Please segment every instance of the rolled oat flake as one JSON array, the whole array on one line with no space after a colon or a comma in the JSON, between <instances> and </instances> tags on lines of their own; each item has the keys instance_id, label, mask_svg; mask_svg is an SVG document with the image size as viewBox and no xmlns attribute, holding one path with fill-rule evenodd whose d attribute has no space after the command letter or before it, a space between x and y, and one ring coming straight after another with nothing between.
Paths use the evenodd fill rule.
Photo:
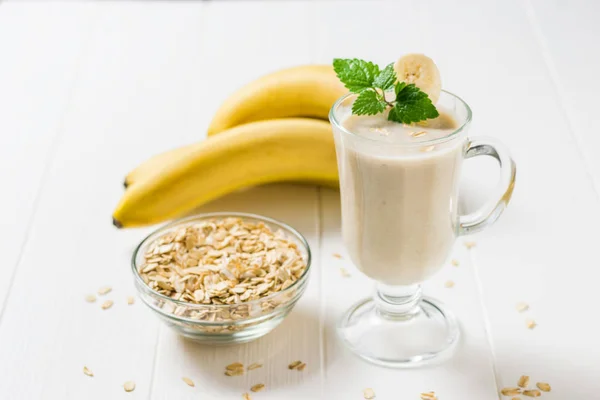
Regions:
<instances>
[{"instance_id":1,"label":"rolled oat flake","mask_svg":"<svg viewBox=\"0 0 600 400\"><path fill-rule=\"evenodd\" d=\"M501 394L505 396L508 396L521 394L521 389L518 387L506 387L508 388L504 388L501 390Z\"/></svg>"},{"instance_id":2,"label":"rolled oat flake","mask_svg":"<svg viewBox=\"0 0 600 400\"><path fill-rule=\"evenodd\" d=\"M195 385L195 383L191 379L187 377L183 377L182 380L188 385L192 387L196 386Z\"/></svg>"},{"instance_id":3,"label":"rolled oat flake","mask_svg":"<svg viewBox=\"0 0 600 400\"><path fill-rule=\"evenodd\" d=\"M536 385L540 390L546 392L550 392L551 390L551 386L547 383L542 382L538 382Z\"/></svg>"},{"instance_id":4,"label":"rolled oat flake","mask_svg":"<svg viewBox=\"0 0 600 400\"><path fill-rule=\"evenodd\" d=\"M376 396L374 390L371 388L366 388L368 389L364 389L363 393L364 399L371 400L371 399L375 399Z\"/></svg>"},{"instance_id":5,"label":"rolled oat flake","mask_svg":"<svg viewBox=\"0 0 600 400\"><path fill-rule=\"evenodd\" d=\"M261 383L254 385L249 389L253 392L257 392L262 391L265 387L265 385Z\"/></svg>"},{"instance_id":6,"label":"rolled oat flake","mask_svg":"<svg viewBox=\"0 0 600 400\"><path fill-rule=\"evenodd\" d=\"M529 376L524 375L520 377L520 378L517 385L522 388L526 388L529 384L530 379Z\"/></svg>"},{"instance_id":7,"label":"rolled oat flake","mask_svg":"<svg viewBox=\"0 0 600 400\"><path fill-rule=\"evenodd\" d=\"M134 381L126 381L123 386L125 391L127 392L131 392L134 391L136 386Z\"/></svg>"}]
</instances>

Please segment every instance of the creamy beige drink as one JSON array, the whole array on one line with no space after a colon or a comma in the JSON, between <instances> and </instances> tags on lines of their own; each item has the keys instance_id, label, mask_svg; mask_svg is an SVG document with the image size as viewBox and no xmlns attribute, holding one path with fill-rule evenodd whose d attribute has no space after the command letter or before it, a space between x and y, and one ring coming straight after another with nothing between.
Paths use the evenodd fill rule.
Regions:
<instances>
[{"instance_id":1,"label":"creamy beige drink","mask_svg":"<svg viewBox=\"0 0 600 400\"><path fill-rule=\"evenodd\" d=\"M439 70L430 58L422 54L407 54L383 68L371 62L358 59L334 59L333 66L338 77L350 91L331 108L330 117L335 141L342 202L342 228L345 244L354 264L377 283L373 298L359 301L344 314L337 325L338 336L348 348L367 361L388 367L413 367L445 359L452 354L460 335L456 317L435 299L423 295L420 284L442 267L449 256L457 236L474 233L493 223L505 208L514 188L516 170L514 163L502 145L489 138L467 138L472 111L462 99L442 89ZM458 181L463 160L481 155L492 156L500 164L500 184L493 199L474 212L466 215L458 215Z\"/></svg>"},{"instance_id":2,"label":"creamy beige drink","mask_svg":"<svg viewBox=\"0 0 600 400\"><path fill-rule=\"evenodd\" d=\"M354 138L343 143L337 140L338 159L342 197L342 226L344 239L353 261L368 276L380 282L390 285L409 285L422 282L439 269L449 255L457 233L457 186L463 155L464 141L460 138L431 143L432 140L448 137L457 127L455 119L448 111L438 107L439 118L411 125L388 121L386 113L373 116L352 116L350 106L341 106L338 112L340 123Z\"/></svg>"}]
</instances>

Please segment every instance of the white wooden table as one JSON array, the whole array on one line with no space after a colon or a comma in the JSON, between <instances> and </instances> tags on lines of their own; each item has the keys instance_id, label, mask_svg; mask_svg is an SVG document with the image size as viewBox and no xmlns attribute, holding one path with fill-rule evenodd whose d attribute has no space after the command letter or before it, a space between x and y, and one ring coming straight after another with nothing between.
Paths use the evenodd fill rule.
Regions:
<instances>
[{"instance_id":1,"label":"white wooden table","mask_svg":"<svg viewBox=\"0 0 600 400\"><path fill-rule=\"evenodd\" d=\"M253 399L361 399L363 388L373 387L379 399L418 399L421 392L434 390L442 400L497 399L499 387L514 386L520 374L551 383L554 390L543 399L600 399L600 353L598 228L600 224L600 136L596 94L600 93L599 3L593 0L403 1L305 1L2 3L0 7L0 176L2 223L0 234L0 399L238 399L254 383L265 383L267 388ZM407 371L374 367L354 357L337 342L334 325L341 312L357 299L370 294L371 285L346 259L336 260L332 253L345 253L340 237L339 194L326 189L285 185L261 187L227 196L202 209L250 211L281 219L298 228L308 239L316 256L310 286L293 313L271 334L251 344L214 349L182 340L156 320L140 301L128 307L125 298L134 293L128 258L148 229L119 231L111 225L110 213L121 194L124 174L148 156L176 146L201 140L213 112L228 93L258 76L279 68L306 63L330 63L333 57L360 57L384 64L414 50L432 56L440 67L445 87L467 99L476 113L471 134L495 135L509 146L518 164L518 183L511 206L498 223L476 239L478 245L469 251L459 243L453 256L462 263L458 268L447 266L426 285L426 292L448 303L460 318L464 335L456 357L441 366ZM493 163L469 161L463 186L463 201L468 209L483 199L496 176ZM83 299L103 285L112 285L115 305L107 312ZM263 368L241 377L224 377L222 368L233 361L265 363ZM309 365L303 373L287 370L286 365L299 358ZM518 301L529 302L531 311L520 315L514 308ZM133 379L138 386L133 393L123 392L122 383ZM530 316L540 325L531 331L524 324ZM352 278L341 278L339 267L350 269ZM184 375L196 381L193 389L180 380ZM96 374L92 379L81 372L84 364ZM443 288L449 278L457 283L453 289Z\"/></svg>"}]
</instances>

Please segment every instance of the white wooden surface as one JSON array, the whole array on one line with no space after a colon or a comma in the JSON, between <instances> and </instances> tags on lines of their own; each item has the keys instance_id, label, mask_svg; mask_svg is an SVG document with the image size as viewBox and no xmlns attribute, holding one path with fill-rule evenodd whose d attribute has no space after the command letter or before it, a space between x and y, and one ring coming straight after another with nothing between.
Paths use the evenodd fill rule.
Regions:
<instances>
[{"instance_id":1,"label":"white wooden surface","mask_svg":"<svg viewBox=\"0 0 600 400\"><path fill-rule=\"evenodd\" d=\"M600 224L600 163L594 153L598 145L596 98L599 86L599 3L592 0L414 1L259 1L44 3L0 3L0 176L2 220L0 286L0 399L238 399L253 383L266 383L267 390L252 396L256 399L361 399L363 388L373 387L379 399L417 399L420 392L434 390L441 399L498 399L498 388L513 385L522 373L553 384L547 399L596 398L600 392L600 325L597 321L598 288L597 228ZM462 262L459 268L448 266L426 285L426 292L449 303L460 319L465 337L454 359L442 365L407 372L370 366L351 355L336 342L335 320L354 300L370 294L370 284L348 261L332 258L333 253L346 254L340 237L339 194L326 189L289 185L269 186L236 193L208 205L202 209L252 211L281 219L298 228L308 238L315 256L314 272L306 294L286 321L268 336L246 345L214 349L184 341L159 324L140 302L127 307L125 297L134 293L129 267L130 252L149 229L118 231L110 225L110 214L122 191L121 180L128 170L153 153L201 139L212 114L224 97L246 82L272 70L302 63L329 63L333 57L359 57L385 63L410 50L432 55L441 69L445 87L467 99L476 114L471 133L497 136L511 148L519 169L514 201L498 224L477 238L477 247L468 251L458 242L454 256ZM477 205L496 176L493 164L475 161L467 163L463 201L468 209ZM104 311L82 299L103 285L113 285L114 308ZM243 377L229 378L222 375L223 366L234 361L265 363L265 367ZM284 366L298 358L309 364L303 373L289 372ZM532 308L526 315L515 312L517 301L528 301ZM121 385L128 379L138 383L135 392L125 394ZM525 328L525 317L534 317L540 326L532 331ZM456 281L455 289L442 288L447 278ZM195 380L195 389L180 380L185 375ZM95 373L94 379L82 374L84 364ZM340 277L341 265L351 271L351 278Z\"/></svg>"}]
</instances>

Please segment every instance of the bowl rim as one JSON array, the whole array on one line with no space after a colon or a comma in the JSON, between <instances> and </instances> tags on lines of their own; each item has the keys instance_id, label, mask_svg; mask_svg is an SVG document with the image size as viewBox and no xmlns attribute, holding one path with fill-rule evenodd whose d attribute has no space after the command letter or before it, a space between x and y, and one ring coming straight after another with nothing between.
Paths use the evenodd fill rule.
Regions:
<instances>
[{"instance_id":1,"label":"bowl rim","mask_svg":"<svg viewBox=\"0 0 600 400\"><path fill-rule=\"evenodd\" d=\"M131 260L131 268L138 288L142 287L144 291L164 301L187 307L193 309L203 309L210 308L216 310L223 310L241 306L259 304L290 292L305 283L311 269L312 261L312 256L309 244L305 237L296 229L285 223L272 218L263 216L258 214L239 212L212 212L197 214L177 219L162 226L156 229L149 234L138 244L133 252ZM277 226L286 230L294 236L304 248L307 256L306 263L306 267L302 275L291 285L285 289L267 296L252 301L232 304L200 304L177 300L159 293L148 286L139 273L136 260L140 250L148 244L150 240L158 236L162 233L179 225L191 222L218 217L224 218L231 217L235 217L253 219ZM203 324L206 321L196 321Z\"/></svg>"}]
</instances>

